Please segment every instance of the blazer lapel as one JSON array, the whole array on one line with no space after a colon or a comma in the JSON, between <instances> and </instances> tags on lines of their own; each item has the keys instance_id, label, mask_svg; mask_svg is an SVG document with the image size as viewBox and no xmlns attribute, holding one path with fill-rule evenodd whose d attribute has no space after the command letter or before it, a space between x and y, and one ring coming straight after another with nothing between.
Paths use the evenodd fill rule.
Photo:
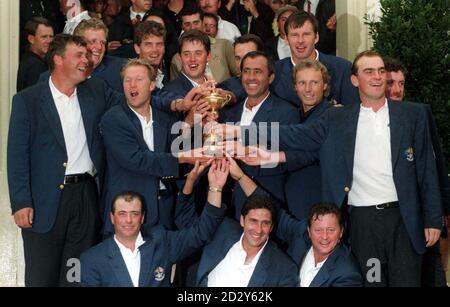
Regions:
<instances>
[{"instance_id":1,"label":"blazer lapel","mask_svg":"<svg viewBox=\"0 0 450 307\"><path fill-rule=\"evenodd\" d=\"M269 94L269 95L265 101L264 101L255 115L253 119L253 122L257 123L262 122L270 122L270 111L271 113L273 107L273 103L272 94Z\"/></svg>"},{"instance_id":2,"label":"blazer lapel","mask_svg":"<svg viewBox=\"0 0 450 307\"><path fill-rule=\"evenodd\" d=\"M262 253L251 277L248 284L248 287L263 287L268 276L268 269L270 266L272 255L272 249L271 242L269 241L264 249Z\"/></svg>"},{"instance_id":3,"label":"blazer lapel","mask_svg":"<svg viewBox=\"0 0 450 307\"><path fill-rule=\"evenodd\" d=\"M330 277L328 269L326 266L328 259L327 260L317 274L310 284L309 287L319 287L323 285L329 278Z\"/></svg>"},{"instance_id":4,"label":"blazer lapel","mask_svg":"<svg viewBox=\"0 0 450 307\"><path fill-rule=\"evenodd\" d=\"M347 119L344 124L341 128L343 132L342 134L343 138L341 141L343 143L344 153L347 169L348 174L353 175L353 167L356 137L358 121L360 108L360 104L351 105Z\"/></svg>"},{"instance_id":5,"label":"blazer lapel","mask_svg":"<svg viewBox=\"0 0 450 307\"><path fill-rule=\"evenodd\" d=\"M240 122L242 116L245 99L240 102L226 110L224 114L224 122L230 122L235 123Z\"/></svg>"},{"instance_id":6,"label":"blazer lapel","mask_svg":"<svg viewBox=\"0 0 450 307\"><path fill-rule=\"evenodd\" d=\"M399 153L401 141L403 136L403 115L400 108L400 104L397 102L388 101L389 113L389 121L390 133L391 149L392 169L394 170L399 157Z\"/></svg>"},{"instance_id":7,"label":"blazer lapel","mask_svg":"<svg viewBox=\"0 0 450 307\"><path fill-rule=\"evenodd\" d=\"M139 137L139 142L146 145L145 141L143 137L143 133L141 124L137 116L136 115L130 108L127 104L128 103L124 103L122 106L125 113L128 116L132 123L135 129L137 134L140 138Z\"/></svg>"},{"instance_id":8,"label":"blazer lapel","mask_svg":"<svg viewBox=\"0 0 450 307\"><path fill-rule=\"evenodd\" d=\"M95 69L92 74L94 76L99 73L104 71L106 68L106 64L105 66L104 61L102 61Z\"/></svg>"},{"instance_id":9,"label":"blazer lapel","mask_svg":"<svg viewBox=\"0 0 450 307\"><path fill-rule=\"evenodd\" d=\"M153 247L147 242L146 242L138 249L140 249L141 261L140 269L139 282L139 287L146 287L150 285L151 281L151 277L153 277L153 272L151 267L153 255Z\"/></svg>"},{"instance_id":10,"label":"blazer lapel","mask_svg":"<svg viewBox=\"0 0 450 307\"><path fill-rule=\"evenodd\" d=\"M46 84L45 89L41 98L42 102L40 105L44 115L46 118L57 141L63 149L67 152L65 144L63 132L61 123L57 109L48 84Z\"/></svg>"},{"instance_id":11,"label":"blazer lapel","mask_svg":"<svg viewBox=\"0 0 450 307\"><path fill-rule=\"evenodd\" d=\"M152 108L153 126L154 151L157 152L165 152L166 150L168 132L164 122L162 121L162 117L157 115L159 115L159 112L154 108Z\"/></svg>"},{"instance_id":12,"label":"blazer lapel","mask_svg":"<svg viewBox=\"0 0 450 307\"><path fill-rule=\"evenodd\" d=\"M84 88L82 85L77 87L77 94L83 122L86 136L88 145L91 145L93 140L93 133L95 128L94 126L96 113L94 100L93 102L91 98L84 90Z\"/></svg>"},{"instance_id":13,"label":"blazer lapel","mask_svg":"<svg viewBox=\"0 0 450 307\"><path fill-rule=\"evenodd\" d=\"M287 61L283 64L285 64L282 70L283 72L283 82L278 82L279 86L277 93L282 99L286 100L297 107L301 107L301 102L299 97L298 97L294 86L292 80L293 66L291 58L287 58Z\"/></svg>"},{"instance_id":14,"label":"blazer lapel","mask_svg":"<svg viewBox=\"0 0 450 307\"><path fill-rule=\"evenodd\" d=\"M108 255L110 259L109 264L115 276L118 281L118 285L124 287L133 287L133 284L125 263L118 247L112 236L109 240Z\"/></svg>"},{"instance_id":15,"label":"blazer lapel","mask_svg":"<svg viewBox=\"0 0 450 307\"><path fill-rule=\"evenodd\" d=\"M328 257L323 265L315 277L312 281L310 285L310 287L320 287L326 283L329 280L330 276L330 268L332 271L335 266L336 259L345 252L343 247L339 244L330 256Z\"/></svg>"},{"instance_id":16,"label":"blazer lapel","mask_svg":"<svg viewBox=\"0 0 450 307\"><path fill-rule=\"evenodd\" d=\"M225 242L223 242L221 250L213 253L211 258L208 266L199 278L200 284L205 280L206 280L205 285L207 284L207 279L209 274L224 258L228 252L231 247L236 243L236 240L239 240L240 236L243 233L241 232L237 238L232 234L229 236Z\"/></svg>"}]
</instances>

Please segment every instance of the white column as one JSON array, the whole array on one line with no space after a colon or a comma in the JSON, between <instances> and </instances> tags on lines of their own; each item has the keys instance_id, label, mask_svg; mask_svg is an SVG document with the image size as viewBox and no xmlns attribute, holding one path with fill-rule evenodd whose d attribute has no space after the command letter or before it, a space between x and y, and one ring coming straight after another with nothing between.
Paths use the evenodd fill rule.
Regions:
<instances>
[{"instance_id":1,"label":"white column","mask_svg":"<svg viewBox=\"0 0 450 307\"><path fill-rule=\"evenodd\" d=\"M18 65L19 35L19 1L6 1L2 0L0 3L0 29L2 29L2 35L0 35L0 286L18 286L24 284L23 280L24 270L23 253L21 237L19 229L15 226L11 214L8 194L6 174L6 153L7 135L11 105L11 99L15 92L16 84L16 77Z\"/></svg>"},{"instance_id":2,"label":"white column","mask_svg":"<svg viewBox=\"0 0 450 307\"><path fill-rule=\"evenodd\" d=\"M380 5L379 0L336 0L337 32L337 55L352 61L358 53L371 48L373 44L368 32L367 26L363 23L365 22L364 18L367 14L373 18L378 18L380 15Z\"/></svg>"}]
</instances>

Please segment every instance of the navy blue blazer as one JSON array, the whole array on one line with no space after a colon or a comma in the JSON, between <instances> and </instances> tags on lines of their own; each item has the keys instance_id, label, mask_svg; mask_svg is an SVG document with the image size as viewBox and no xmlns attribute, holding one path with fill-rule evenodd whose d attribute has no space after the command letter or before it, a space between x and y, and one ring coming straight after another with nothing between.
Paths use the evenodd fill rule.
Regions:
<instances>
[{"instance_id":1,"label":"navy blue blazer","mask_svg":"<svg viewBox=\"0 0 450 307\"><path fill-rule=\"evenodd\" d=\"M97 77L104 80L110 87L119 92L123 93L123 85L121 75L121 69L126 63L128 61L122 58L105 55L101 62L95 69L92 74L93 77Z\"/></svg>"},{"instance_id":2,"label":"navy blue blazer","mask_svg":"<svg viewBox=\"0 0 450 307\"><path fill-rule=\"evenodd\" d=\"M11 205L13 213L25 207L34 207L34 223L31 231L42 233L48 232L52 227L57 215L61 192L60 187L64 180L65 170L65 164L68 160L63 133L59 116L51 92L48 82L41 82L18 93L13 98L9 130L7 156L8 182ZM120 103L122 98L118 96L101 80L92 78L77 85L77 93L87 140L90 156L96 169L100 185L103 181L103 177L105 160L103 143L101 139L99 124L101 116L112 105Z\"/></svg>"},{"instance_id":3,"label":"navy blue blazer","mask_svg":"<svg viewBox=\"0 0 450 307\"><path fill-rule=\"evenodd\" d=\"M104 81L110 87L114 90L119 92L119 93L123 94L123 85L121 75L120 76L122 67L126 64L126 60L121 58L105 55L102 61L94 70L91 75L93 77L98 78ZM44 71L39 77L38 82L48 82L50 75L50 71Z\"/></svg>"},{"instance_id":4,"label":"navy blue blazer","mask_svg":"<svg viewBox=\"0 0 450 307\"><path fill-rule=\"evenodd\" d=\"M331 87L330 94L326 98L330 101L336 100L339 103L344 105L356 103L360 103L359 94L357 88L352 85L350 77L351 77L351 63L345 59L319 52L319 56L318 60L324 65L325 65L331 77L330 83ZM300 108L301 103L295 90L292 79L293 69L291 58L289 57L278 61L275 65L275 79L271 87L275 95L276 95Z\"/></svg>"},{"instance_id":5,"label":"navy blue blazer","mask_svg":"<svg viewBox=\"0 0 450 307\"><path fill-rule=\"evenodd\" d=\"M300 122L300 111L290 104L270 94L268 98L264 101L253 119L254 124L266 123L293 124ZM279 201L284 202L284 188L286 172L286 168L283 164L273 168L264 168L257 166L248 166L243 163L239 163L244 172L253 179L256 183L264 188L274 197ZM240 121L245 100L225 109L221 113L221 122L229 122L236 123ZM241 188L239 184L235 182L233 194L234 214L237 221L240 217L240 212L247 198Z\"/></svg>"},{"instance_id":6,"label":"navy blue blazer","mask_svg":"<svg viewBox=\"0 0 450 307\"><path fill-rule=\"evenodd\" d=\"M448 174L449 174L447 165L442 148L441 144L441 140L439 134L436 122L432 113L430 106L426 104L421 104L427 112L430 128L431 139L436 159L436 165L438 173L439 179L439 183L444 213L446 215L450 215L450 182Z\"/></svg>"},{"instance_id":7,"label":"navy blue blazer","mask_svg":"<svg viewBox=\"0 0 450 307\"><path fill-rule=\"evenodd\" d=\"M109 26L108 41L118 41L124 44L131 42L133 42L134 36L134 28L130 18L130 10L125 8L121 11L119 15L115 17L113 23Z\"/></svg>"},{"instance_id":8,"label":"navy blue blazer","mask_svg":"<svg viewBox=\"0 0 450 307\"><path fill-rule=\"evenodd\" d=\"M154 151L150 151L143 137L143 132L139 119L126 103L111 108L101 119L101 125L107 160L107 175L105 179L104 203L105 207L104 214L104 234L113 233L113 228L109 216L112 200L116 194L122 191L131 190L141 193L145 198L147 205L147 213L145 227L153 226L159 221L158 202L159 180L164 179L170 179L179 175L178 160L169 152L172 140L171 129L174 120L171 115L152 107ZM171 183L166 183L168 189Z\"/></svg>"},{"instance_id":9,"label":"navy blue blazer","mask_svg":"<svg viewBox=\"0 0 450 307\"><path fill-rule=\"evenodd\" d=\"M309 287L361 287L363 284L363 279L358 264L347 247L340 243L333 252L327 259L311 283ZM283 209L279 209L278 214L277 237L286 242L289 246L287 252L300 269L304 259L312 244L308 236L307 229L307 218L300 221L288 215Z\"/></svg>"},{"instance_id":10,"label":"navy blue blazer","mask_svg":"<svg viewBox=\"0 0 450 307\"><path fill-rule=\"evenodd\" d=\"M280 35L276 35L278 36L273 37L270 39L265 41L264 44L264 50L272 59L275 62L279 60L278 49L277 51L278 43L278 42Z\"/></svg>"},{"instance_id":11,"label":"navy blue blazer","mask_svg":"<svg viewBox=\"0 0 450 307\"><path fill-rule=\"evenodd\" d=\"M223 81L223 82L217 85L218 88L222 88L222 89L230 91L234 93L236 97L236 101L239 101L244 100L247 96L242 84L241 78L235 76Z\"/></svg>"},{"instance_id":12,"label":"navy blue blazer","mask_svg":"<svg viewBox=\"0 0 450 307\"><path fill-rule=\"evenodd\" d=\"M299 285L298 276L298 268L295 263L276 246L276 244L269 240L262 253L251 277L249 281L248 287L295 287ZM234 244L240 240L243 230L239 223L233 220L225 218L217 230L213 240L208 244L204 248L197 273L197 286L206 287L208 283L208 275L223 259Z\"/></svg>"},{"instance_id":13,"label":"navy blue blazer","mask_svg":"<svg viewBox=\"0 0 450 307\"><path fill-rule=\"evenodd\" d=\"M163 96L167 96L173 99L184 97L193 87L192 83L181 73L175 79L167 83L158 93L158 95ZM170 107L170 102L168 105L167 103L163 105L161 104L154 105L157 107L167 112L171 112ZM183 118L182 113L178 113L178 119L180 120Z\"/></svg>"},{"instance_id":14,"label":"navy blue blazer","mask_svg":"<svg viewBox=\"0 0 450 307\"><path fill-rule=\"evenodd\" d=\"M163 87L163 91L166 91L174 93L182 96L183 98L193 87L192 83L186 77L184 74L180 73L176 78L168 83Z\"/></svg>"},{"instance_id":15,"label":"navy blue blazer","mask_svg":"<svg viewBox=\"0 0 450 307\"><path fill-rule=\"evenodd\" d=\"M191 254L197 250L212 238L218 226L223 219L225 208L217 208L211 205L206 205L204 210L198 221L191 227L178 231L169 231L160 226L154 227L148 237L144 238L146 242L139 248L141 255L141 263L139 279L139 287L153 287L170 286L171 267L175 263ZM125 263L121 254L120 250L112 236L103 242L85 251L81 256L81 285L86 286L109 287L132 287L133 285Z\"/></svg>"},{"instance_id":16,"label":"navy blue blazer","mask_svg":"<svg viewBox=\"0 0 450 307\"><path fill-rule=\"evenodd\" d=\"M436 166L431 140L427 115L425 109L418 104L406 102L399 103L388 101L389 109L393 178L399 200L401 214L412 243L417 252L422 254L425 250L424 228L441 228L442 210ZM360 108L360 104L352 104L339 108L329 108L322 117L311 125L302 125L280 126L280 147L285 150L318 150L321 168L323 201L331 201L339 206L343 204L347 194L346 190L352 186L353 166L356 134ZM411 148L414 152L411 158Z\"/></svg>"},{"instance_id":17,"label":"navy blue blazer","mask_svg":"<svg viewBox=\"0 0 450 307\"><path fill-rule=\"evenodd\" d=\"M322 197L321 184L321 175L320 166L318 158L318 154L315 154L316 160L304 167L290 167L296 159L301 158L305 154L300 154L292 155L292 152L285 152L288 170L285 187L286 200L289 211L299 220L309 217L308 216L311 206L321 201ZM309 112L310 113L304 122L302 118L302 124L310 124L319 119L322 114L331 106L328 100L324 100Z\"/></svg>"}]
</instances>

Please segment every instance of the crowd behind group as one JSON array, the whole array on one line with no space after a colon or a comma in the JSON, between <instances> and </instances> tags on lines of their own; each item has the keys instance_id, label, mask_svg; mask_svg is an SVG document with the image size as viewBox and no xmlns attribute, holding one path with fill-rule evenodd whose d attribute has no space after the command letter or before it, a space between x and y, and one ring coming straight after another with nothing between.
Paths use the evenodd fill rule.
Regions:
<instances>
[{"instance_id":1,"label":"crowd behind group","mask_svg":"<svg viewBox=\"0 0 450 307\"><path fill-rule=\"evenodd\" d=\"M8 139L7 165L9 190L13 217L23 234L26 286L119 286L298 287L445 286L449 247L447 235L450 210L450 186L445 157L431 109L427 105L404 101L407 70L399 61L370 50L358 54L352 63L336 56L336 20L334 0L284 2L280 0L172 0L166 1L132 0L129 7L118 0L37 0L21 2L21 57L17 78L17 93L13 98ZM221 110L212 110L210 95L229 98ZM80 266L73 270L73 259L80 259Z\"/></svg>"}]
</instances>

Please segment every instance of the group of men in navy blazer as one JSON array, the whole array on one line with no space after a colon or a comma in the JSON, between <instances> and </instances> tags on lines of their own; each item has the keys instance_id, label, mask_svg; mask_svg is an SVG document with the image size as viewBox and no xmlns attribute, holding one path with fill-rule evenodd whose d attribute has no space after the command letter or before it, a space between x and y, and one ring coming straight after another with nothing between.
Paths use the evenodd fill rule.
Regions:
<instances>
[{"instance_id":1,"label":"group of men in navy blazer","mask_svg":"<svg viewBox=\"0 0 450 307\"><path fill-rule=\"evenodd\" d=\"M317 121L310 125L301 125L279 126L279 142L281 150L295 150L318 151L322 176L322 199L343 206L349 206L350 216L350 235L352 251L358 260L366 286L420 286L421 255L425 252L425 247L434 245L440 237L443 216L435 158L431 144L427 112L420 105L406 102L398 103L387 100L385 96L386 73L381 55L373 51L364 51L355 58L352 68L352 84L358 88L362 104L353 104L343 107L331 108ZM248 127L237 128L229 125L218 125L213 129L217 133L223 133L224 137L235 136L239 138ZM377 264L377 273L372 276L373 272L373 259ZM264 131L259 131L260 136L268 137ZM236 146L232 143L225 144L225 148Z\"/></svg>"},{"instance_id":2,"label":"group of men in navy blazer","mask_svg":"<svg viewBox=\"0 0 450 307\"><path fill-rule=\"evenodd\" d=\"M311 209L307 217L300 220L290 215L277 204L276 235L282 242L289 244L286 252L297 266L294 271L299 279L299 286L304 287L360 287L363 283L361 273L358 265L347 246L341 242L344 230L344 223L341 211L335 204L318 202ZM237 180L242 189L249 198L257 196L267 197L268 193L259 186L239 168L238 164L230 157L230 175Z\"/></svg>"},{"instance_id":3,"label":"group of men in navy blazer","mask_svg":"<svg viewBox=\"0 0 450 307\"><path fill-rule=\"evenodd\" d=\"M315 49L315 45L319 40L317 19L312 15L305 12L299 12L289 16L284 25L287 39L291 52L291 57L284 58L276 63L276 77L272 86L274 93L281 98L290 102L295 105L299 106L299 101L292 83L292 73L293 67L301 61L306 59L317 60L326 66L331 78L330 84L331 86L329 95L325 97L334 103L343 104L343 105L355 103L359 101L357 89L352 84L350 80L351 72L351 63L344 59L335 56L324 54Z\"/></svg>"},{"instance_id":4,"label":"group of men in navy blazer","mask_svg":"<svg viewBox=\"0 0 450 307\"><path fill-rule=\"evenodd\" d=\"M225 219L219 227L212 242L205 246L197 272L196 286L249 286L256 287L267 286L338 287L361 287L363 282L359 266L346 245L341 242L344 226L341 210L333 204L319 202L311 210L309 216L301 221L292 217L282 209L269 193L256 184L239 166L233 158L228 157L231 178L236 181L248 198L242 209L239 221L241 225L230 219ZM280 252L275 243L267 235L276 228L276 237L288 244L287 253L290 259ZM188 206L180 211L180 223L189 224L185 219L193 219Z\"/></svg>"},{"instance_id":5,"label":"group of men in navy blazer","mask_svg":"<svg viewBox=\"0 0 450 307\"><path fill-rule=\"evenodd\" d=\"M240 213L238 222L231 218L225 218L217 230L212 240L205 246L197 263L193 265L195 278L187 278L187 286L213 287L238 286L260 287L291 286L298 286L298 270L294 262L285 255L268 236L276 226L277 208L277 202L264 191L247 199ZM183 188L183 193L177 205L176 223L178 227L185 228L195 223L197 219L195 206L192 193L194 185L201 173L202 166L196 165L187 177L186 183ZM242 170L234 159L227 157L230 179L238 181L248 197L252 193L247 193L249 184L256 185Z\"/></svg>"},{"instance_id":6,"label":"group of men in navy blazer","mask_svg":"<svg viewBox=\"0 0 450 307\"><path fill-rule=\"evenodd\" d=\"M120 73L122 66L127 62L123 59L106 55L106 47L108 32L108 28L99 19L93 18L88 20L84 20L75 28L74 35L80 36L86 41L88 52L89 65L87 69L87 75L90 76L101 79L112 89L120 93L123 93L123 88ZM43 72L39 78L39 82L46 82L49 77L49 72Z\"/></svg>"},{"instance_id":7,"label":"group of men in navy blazer","mask_svg":"<svg viewBox=\"0 0 450 307\"><path fill-rule=\"evenodd\" d=\"M237 39L234 46L239 75L215 86L205 75L207 62L210 58L210 40L202 31L186 31L180 38L179 50L183 70L176 79L168 83L155 95L157 68L142 51L141 58L126 62L106 55L107 28L96 19L82 21L75 31L79 36L57 35L48 52L49 74L43 74L39 83L16 94L13 99L8 142L8 184L15 222L22 230L25 254L27 286L73 286L79 283L68 275L70 259L82 257L82 285L91 286L169 286L172 264L186 258L208 241L198 266L196 286L361 286L420 286L420 266L425 246L433 246L439 238L442 214L441 195L445 175L437 176L436 164L443 171L433 152L441 150L430 135L432 116L415 103L394 103L385 97L386 72L382 58L372 50L359 54L353 62L320 53L314 47L318 40L317 20L310 13L292 13L284 25L291 56L275 63L262 49L262 42L250 34ZM223 153L227 158L210 157L202 148L183 148L184 152L174 152L173 144L182 140L192 145L192 139L183 140L185 131L193 132L196 125L204 125L212 120L228 124L213 124L211 132L224 137ZM211 90L232 94L232 101L217 114L211 113L209 104L202 96ZM199 220L194 209L201 198L189 196L193 189L207 198L207 203L220 208L223 190L228 207L227 215L241 223L226 219L221 223L226 208L213 209L208 204ZM357 263L342 240L344 228L340 211L348 210L351 249ZM288 245L286 257L268 237L275 223L279 225L276 236ZM244 281L222 274L231 270L246 272ZM181 135L172 131L176 121L183 121ZM371 276L373 259L379 262L375 277ZM180 164L194 164L188 175ZM259 138L246 140L244 133L253 133ZM295 219L274 203L284 204ZM100 239L100 233L106 241L91 249ZM200 189L207 176L207 192ZM258 131L267 122L269 129ZM177 227L180 232L166 232ZM274 168L266 165L278 161ZM228 171L231 178L225 186ZM281 125L278 131L271 124ZM200 114L200 122L193 119Z\"/></svg>"},{"instance_id":8,"label":"group of men in navy blazer","mask_svg":"<svg viewBox=\"0 0 450 307\"><path fill-rule=\"evenodd\" d=\"M202 214L196 223L177 231L169 231L161 225L144 234L140 230L146 215L146 202L143 196L135 192L121 192L113 199L109 218L114 227L115 234L101 243L85 252L81 257L81 285L86 286L109 287L150 287L169 286L171 282L171 270L173 264L193 253L211 239L224 216L225 209L221 204L222 195L221 190L226 181L229 170L228 164L220 161L214 161L209 169L208 174L210 189L208 193L207 202Z\"/></svg>"}]
</instances>

